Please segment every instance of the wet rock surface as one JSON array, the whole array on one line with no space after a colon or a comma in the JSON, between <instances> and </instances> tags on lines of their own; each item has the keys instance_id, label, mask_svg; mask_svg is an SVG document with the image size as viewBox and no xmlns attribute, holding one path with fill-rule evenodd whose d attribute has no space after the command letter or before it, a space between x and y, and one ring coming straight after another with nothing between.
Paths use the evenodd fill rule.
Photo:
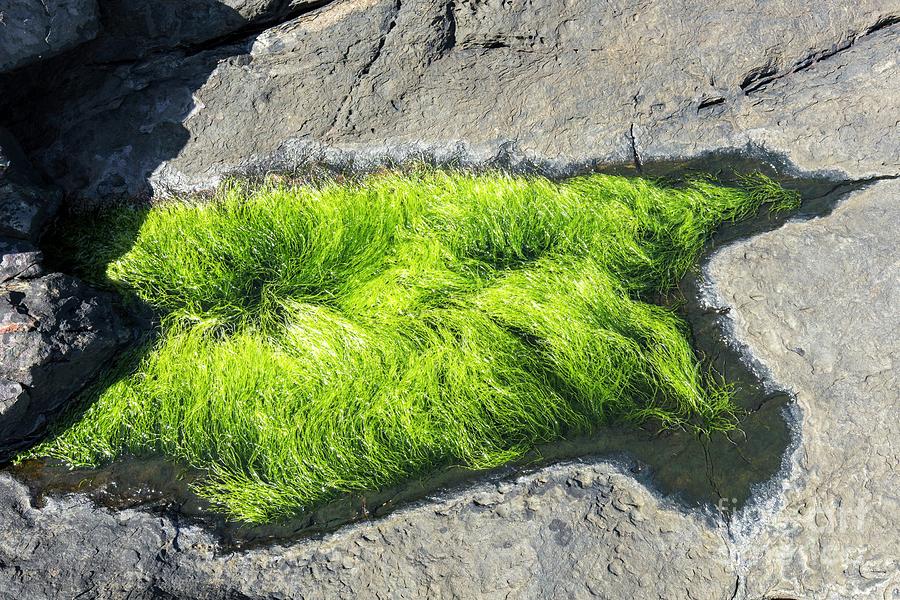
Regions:
<instances>
[{"instance_id":1,"label":"wet rock surface","mask_svg":"<svg viewBox=\"0 0 900 600\"><path fill-rule=\"evenodd\" d=\"M791 473L758 516L750 512L733 526L744 597L857 598L900 598L900 532L895 525L900 515L900 418L900 381L896 365L900 350L900 216L900 180L880 182L850 196L829 217L791 224L721 251L708 267L722 301L733 307L734 333L778 381L794 390L801 413L801 443L792 457Z\"/></svg>"},{"instance_id":2,"label":"wet rock surface","mask_svg":"<svg viewBox=\"0 0 900 600\"><path fill-rule=\"evenodd\" d=\"M322 539L222 555L206 531L135 511L101 512L75 497L50 500L44 509L32 508L22 486L6 476L0 476L1 497L15 499L11 508L0 511L2 530L21 532L19 539L0 542L0 557L17 567L15 572L0 571L0 590L26 590L26 598L89 590L97 597L169 597L189 598L480 597L619 597L656 598L658 590L669 589L674 597L724 597L734 586L733 569L719 529L710 527L702 515L688 515L662 505L649 491L608 463L554 467L512 482L477 486L453 497L404 510L377 521L348 528ZM36 576L47 568L61 574L49 582ZM99 554L75 551L79 546L99 549ZM71 555L53 567L53 556ZM654 564L648 557L659 557L662 551L667 559ZM40 551L21 551L40 542Z\"/></svg>"},{"instance_id":3,"label":"wet rock surface","mask_svg":"<svg viewBox=\"0 0 900 600\"><path fill-rule=\"evenodd\" d=\"M25 487L7 475L0 476L0 526L5 533L0 548L0 589L33 599L88 590L95 597L273 598L278 597L486 597L775 598L893 598L900 590L896 530L898 437L896 407L900 392L896 373L900 256L896 228L872 228L872 222L897 222L900 183L888 180L854 193L828 217L795 223L725 248L713 258L708 270L715 292L709 302L732 311L735 334L759 365L797 393L799 443L788 458L784 476L760 492L754 504L728 521L717 515L688 512L665 501L611 463L586 461L547 468L512 481L483 484L315 539L236 552L225 551L207 530L137 510L108 511L77 495L47 499L45 506L33 506Z\"/></svg>"}]
</instances>

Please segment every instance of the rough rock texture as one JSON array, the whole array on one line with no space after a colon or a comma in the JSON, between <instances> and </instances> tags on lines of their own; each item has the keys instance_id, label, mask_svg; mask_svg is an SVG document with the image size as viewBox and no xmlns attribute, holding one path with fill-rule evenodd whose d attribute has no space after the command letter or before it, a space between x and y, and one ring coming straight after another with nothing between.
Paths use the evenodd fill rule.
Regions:
<instances>
[{"instance_id":1,"label":"rough rock texture","mask_svg":"<svg viewBox=\"0 0 900 600\"><path fill-rule=\"evenodd\" d=\"M38 276L42 273L42 253L31 244L25 241L0 238L0 285L14 278L26 279Z\"/></svg>"},{"instance_id":2,"label":"rough rock texture","mask_svg":"<svg viewBox=\"0 0 900 600\"><path fill-rule=\"evenodd\" d=\"M110 297L98 294L75 279L58 273L43 276L42 255L35 245L47 220L57 208L60 200L58 191L39 182L8 133L0 130L0 460L4 459L6 450L37 430L46 422L46 417L77 392L131 335L115 314Z\"/></svg>"},{"instance_id":3,"label":"rough rock texture","mask_svg":"<svg viewBox=\"0 0 900 600\"><path fill-rule=\"evenodd\" d=\"M98 30L98 12L96 0L0 0L0 73L8 71L60 53L94 37Z\"/></svg>"},{"instance_id":4,"label":"rough rock texture","mask_svg":"<svg viewBox=\"0 0 900 600\"><path fill-rule=\"evenodd\" d=\"M664 119L658 123L635 127L644 139L636 142L645 159L665 158L673 155L692 156L725 148L757 148L786 157L799 171L825 173L832 177L858 179L900 175L900 98L896 83L900 75L900 26L893 18L874 25L854 41L845 41L818 57L811 56L785 72L778 72L743 86L743 94L734 95L719 103L697 108L693 119L684 114L684 126L675 118Z\"/></svg>"},{"instance_id":5,"label":"rough rock texture","mask_svg":"<svg viewBox=\"0 0 900 600\"><path fill-rule=\"evenodd\" d=\"M58 209L60 202L60 194L58 190L41 184L36 174L28 163L21 149L9 133L0 126L0 238L10 238L34 242L39 236L47 219Z\"/></svg>"},{"instance_id":6,"label":"rough rock texture","mask_svg":"<svg viewBox=\"0 0 900 600\"><path fill-rule=\"evenodd\" d=\"M844 179L900 177L900 0L734 0L727 3L663 0L593 2L588 0L338 0L259 33L259 26L308 10L318 3L107 0L104 4L104 36L37 69L0 80L2 112L40 166L68 191L89 199L210 187L226 172L295 167L309 160L360 166L418 156L475 164L535 165L558 174L592 163L629 163L640 171L649 160L685 158L728 149L783 155L789 168ZM75 494L33 506L22 483L0 474L0 597L187 598L344 597L504 597L897 599L900 595L900 479L897 358L900 329L900 181L883 181L852 195L828 217L784 227L724 249L709 265L714 305L731 308L735 334L764 370L797 394L799 440L774 488L730 522L670 506L612 463L588 461L549 468L514 481L485 483L314 539L232 554L203 529L135 510L110 512ZM108 325L104 306L85 301L77 283L42 274L35 239L51 198L26 172L0 131L0 322L17 328L35 313L46 320L34 330L0 334L3 369L33 351L48 380L72 388L51 371L73 367L40 359L59 335L84 334L64 317L80 313L98 327ZM0 412L13 413L22 378L0 382ZM85 351L85 375L107 355Z\"/></svg>"},{"instance_id":7,"label":"rough rock texture","mask_svg":"<svg viewBox=\"0 0 900 600\"><path fill-rule=\"evenodd\" d=\"M107 365L113 355L129 338L130 334L113 310L108 296L98 294L74 278L57 273L34 279L17 279L0 284L0 401L0 440L7 444L32 433L46 422L45 415L55 410L78 391L100 367Z\"/></svg>"},{"instance_id":8,"label":"rough rock texture","mask_svg":"<svg viewBox=\"0 0 900 600\"><path fill-rule=\"evenodd\" d=\"M852 598L893 599L900 597L900 432L900 380L897 363L900 347L900 181L881 182L853 195L828 217L805 223L795 223L721 251L710 264L709 272L718 285L721 299L738 309L733 311L736 336L746 344L777 380L795 390L802 413L802 437L791 475L755 529L752 514L735 530L745 597Z\"/></svg>"},{"instance_id":9,"label":"rough rock texture","mask_svg":"<svg viewBox=\"0 0 900 600\"><path fill-rule=\"evenodd\" d=\"M437 0L336 0L324 7L230 46L195 52L173 52L126 64L95 65L88 55L51 77L55 93L35 94L39 116L14 125L41 165L67 189L94 198L171 191L210 187L225 173L256 168L291 168L310 160L367 166L382 160L429 156L441 161L531 163L556 173L594 162L641 164L651 158L691 157L715 149L752 149L783 153L795 168L853 178L900 173L897 122L900 100L894 86L900 75L900 0L808 0L738 0L725 7L718 3L672 1L554 2Z\"/></svg>"},{"instance_id":10,"label":"rough rock texture","mask_svg":"<svg viewBox=\"0 0 900 600\"><path fill-rule=\"evenodd\" d=\"M896 598L900 593L898 476L900 426L895 414L900 392L895 366L900 322L900 235L895 227L871 227L900 220L900 182L890 180L854 194L828 217L791 225L721 250L708 267L720 303L731 307L736 335L780 382L796 390L801 413L801 441L790 457L787 478L729 525L711 515L688 514L664 502L611 463L575 463L548 468L510 482L478 485L441 500L401 510L380 520L358 524L322 538L236 553L225 552L205 530L137 511L109 512L76 495L49 501L43 509L31 506L24 487L5 474L0 480L0 591L24 599L86 594L96 598L361 598L700 598L704 599L815 598Z\"/></svg>"},{"instance_id":11,"label":"rough rock texture","mask_svg":"<svg viewBox=\"0 0 900 600\"><path fill-rule=\"evenodd\" d=\"M708 528L703 519L663 507L651 494L607 463L550 468L512 483L479 486L449 499L396 513L382 520L346 529L324 539L233 554L222 554L204 531L131 510L113 514L96 509L77 497L53 500L42 511L31 507L23 488L6 476L0 477L0 497L11 500L0 508L0 530L17 533L0 539L0 564L15 565L15 569L0 569L0 593L16 591L21 599L65 596L88 590L91 597L264 598L452 598L585 597L658 598L661 591L673 598L724 598L734 589L734 573L720 531ZM664 564L647 561L661 552L666 556Z\"/></svg>"}]
</instances>

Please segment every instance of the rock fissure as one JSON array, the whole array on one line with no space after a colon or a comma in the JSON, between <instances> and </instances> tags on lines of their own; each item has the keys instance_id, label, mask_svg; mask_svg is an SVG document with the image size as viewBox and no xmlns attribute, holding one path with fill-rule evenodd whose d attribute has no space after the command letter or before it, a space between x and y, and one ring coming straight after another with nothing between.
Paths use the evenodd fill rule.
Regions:
<instances>
[{"instance_id":1,"label":"rock fissure","mask_svg":"<svg viewBox=\"0 0 900 600\"><path fill-rule=\"evenodd\" d=\"M799 60L788 71L780 71L777 67L777 62L771 61L754 71L739 85L744 95L751 95L755 92L761 91L774 82L800 72L810 69L819 63L834 57L854 46L857 41L861 39L893 26L900 22L900 16L889 16L881 19L866 29L851 35L843 41L835 44L830 48L811 53Z\"/></svg>"},{"instance_id":2,"label":"rock fissure","mask_svg":"<svg viewBox=\"0 0 900 600\"><path fill-rule=\"evenodd\" d=\"M639 174L643 174L643 162L639 150L635 130L635 124L633 121L629 128L628 136L629 140L633 163L636 170Z\"/></svg>"},{"instance_id":3,"label":"rock fissure","mask_svg":"<svg viewBox=\"0 0 900 600\"><path fill-rule=\"evenodd\" d=\"M363 79L368 76L372 68L378 61L381 58L384 47L395 28L402 8L401 0L395 0L391 18L384 33L380 38L374 50L370 59L364 63L357 76L354 88L358 86Z\"/></svg>"},{"instance_id":4,"label":"rock fissure","mask_svg":"<svg viewBox=\"0 0 900 600\"><path fill-rule=\"evenodd\" d=\"M712 97L707 97L700 101L697 107L697 112L699 113L705 110L725 103L726 99L724 96L710 96Z\"/></svg>"},{"instance_id":5,"label":"rock fissure","mask_svg":"<svg viewBox=\"0 0 900 600\"><path fill-rule=\"evenodd\" d=\"M50 38L52 30L52 24L53 16L47 4L47 0L39 0L43 8L47 18L46 32L44 36L44 41L49 47L50 43Z\"/></svg>"},{"instance_id":6,"label":"rock fissure","mask_svg":"<svg viewBox=\"0 0 900 600\"><path fill-rule=\"evenodd\" d=\"M158 51L158 54L176 52L180 50L188 57L208 51L231 46L240 46L248 44L258 35L272 28L289 22L327 6L336 0L314 0L287 12L277 18L259 20L250 22L230 33L194 44L184 45ZM288 0L281 5L288 5L291 1Z\"/></svg>"},{"instance_id":7,"label":"rock fissure","mask_svg":"<svg viewBox=\"0 0 900 600\"><path fill-rule=\"evenodd\" d=\"M442 39L438 49L438 58L442 58L451 52L455 48L457 43L456 36L456 28L457 26L455 13L456 9L455 0L449 0L445 5L444 21L442 24Z\"/></svg>"}]
</instances>

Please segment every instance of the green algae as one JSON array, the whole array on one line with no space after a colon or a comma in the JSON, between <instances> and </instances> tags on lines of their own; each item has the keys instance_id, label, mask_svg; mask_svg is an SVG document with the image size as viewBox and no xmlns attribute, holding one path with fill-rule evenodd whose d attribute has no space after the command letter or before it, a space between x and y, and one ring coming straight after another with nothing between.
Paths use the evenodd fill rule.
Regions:
<instances>
[{"instance_id":1,"label":"green algae","mask_svg":"<svg viewBox=\"0 0 900 600\"><path fill-rule=\"evenodd\" d=\"M96 389L88 407L27 456L53 456L73 466L96 466L125 454L161 454L207 471L197 491L236 521L265 522L287 518L339 494L383 487L447 464L486 469L517 458L539 443L589 432L598 425L646 423L708 432L733 428L736 410L728 389L702 370L690 346L685 324L668 309L652 304L695 264L704 243L720 223L749 217L765 203L779 211L796 205L796 197L760 175L747 179L741 187L725 187L700 179L670 188L646 180L594 175L562 182L497 173L477 175L428 170L372 176L355 183L249 188L239 183L227 184L211 202L171 202L148 209L121 208L105 212L71 235L81 271L139 298L161 314L161 334L132 370L111 374Z\"/></svg>"}]
</instances>

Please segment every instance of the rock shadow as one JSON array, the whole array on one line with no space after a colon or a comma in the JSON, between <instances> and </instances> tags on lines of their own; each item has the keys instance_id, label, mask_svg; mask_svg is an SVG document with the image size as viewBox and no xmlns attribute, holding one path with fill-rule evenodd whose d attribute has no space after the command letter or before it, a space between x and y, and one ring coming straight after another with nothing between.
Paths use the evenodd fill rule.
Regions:
<instances>
[{"instance_id":1,"label":"rock shadow","mask_svg":"<svg viewBox=\"0 0 900 600\"><path fill-rule=\"evenodd\" d=\"M100 3L101 33L95 38L62 55L0 75L0 115L0 135L12 137L0 139L4 151L11 152L22 145L24 154L12 156L15 169L4 167L1 174L5 186L16 184L15 194L25 194L24 180L53 183L68 193L61 195L53 188L39 188L26 199L36 207L32 220L49 226L36 225L29 239L43 255L40 273L79 273L75 263L79 250L62 242L59 225L74 221L87 206L79 192L130 201L149 198L151 173L179 153L191 136L182 123L196 106L195 91L204 85L220 61L246 54L259 32L276 23L288 20L328 3L322 0L108 0ZM38 441L55 417L57 407L79 392L86 375L72 377L80 389L67 389L71 379L59 376L43 382L18 402L28 414L35 413L39 428L20 433L15 429L0 439L0 465L9 460L16 452ZM34 360L49 362L57 374L88 367L77 346L57 348L53 340L45 339ZM66 139L92 148L100 136L112 150L103 156L87 153L76 162L44 160L43 151ZM153 329L151 312L133 298L115 297L115 314L125 315L141 341ZM90 299L91 289L70 278L64 278L67 291L82 294L67 300L66 307L81 299L106 306L107 299L103 294ZM12 215L0 214L0 237L16 234ZM136 219L131 230L109 231L109 235L135 237L142 219ZM0 242L5 266L13 250L24 256L20 247ZM49 323L68 318L63 313L43 315ZM191 56L189 69L175 70L174 65ZM85 278L104 287L102 273ZM35 395L53 397L53 402L36 402ZM72 114L80 115L75 124L65 120ZM5 190L3 202L12 200ZM37 170L27 164L31 157ZM98 221L87 226L103 227ZM35 366L51 368L37 361Z\"/></svg>"},{"instance_id":2,"label":"rock shadow","mask_svg":"<svg viewBox=\"0 0 900 600\"><path fill-rule=\"evenodd\" d=\"M179 154L191 136L183 123L201 102L195 95L222 61L250 61L248 54L258 35L266 29L326 5L331 0L253 0L247 3L222 0L109 0L101 4L102 34L73 51L34 66L0 76L0 107L5 117L0 123L10 129L44 174L70 194L69 205L85 204L84 197L131 200L152 197L152 174ZM61 140L86 148L108 148L102 157L94 152L60 157Z\"/></svg>"}]
</instances>

